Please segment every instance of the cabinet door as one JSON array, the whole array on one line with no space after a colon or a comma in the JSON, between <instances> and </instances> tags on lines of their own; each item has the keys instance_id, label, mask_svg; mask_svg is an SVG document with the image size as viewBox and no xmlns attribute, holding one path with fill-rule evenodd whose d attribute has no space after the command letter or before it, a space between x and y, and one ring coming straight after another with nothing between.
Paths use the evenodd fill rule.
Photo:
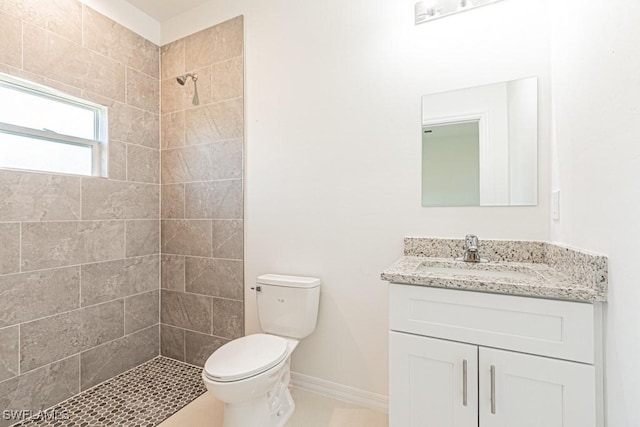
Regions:
<instances>
[{"instance_id":1,"label":"cabinet door","mask_svg":"<svg viewBox=\"0 0 640 427\"><path fill-rule=\"evenodd\" d=\"M478 427L477 374L477 346L395 332L390 332L389 391L389 407L390 427Z\"/></svg>"},{"instance_id":2,"label":"cabinet door","mask_svg":"<svg viewBox=\"0 0 640 427\"><path fill-rule=\"evenodd\" d=\"M548 358L485 348L481 347L479 351L479 373L480 389L479 393L480 427L596 427L595 390L595 370L594 366Z\"/></svg>"}]
</instances>

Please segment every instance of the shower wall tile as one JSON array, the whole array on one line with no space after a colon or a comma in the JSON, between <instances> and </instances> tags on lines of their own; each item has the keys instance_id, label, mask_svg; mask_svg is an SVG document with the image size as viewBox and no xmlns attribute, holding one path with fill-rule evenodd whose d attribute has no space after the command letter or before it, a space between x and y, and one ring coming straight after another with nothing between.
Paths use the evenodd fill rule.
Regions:
<instances>
[{"instance_id":1,"label":"shower wall tile","mask_svg":"<svg viewBox=\"0 0 640 427\"><path fill-rule=\"evenodd\" d=\"M127 68L126 93L127 104L155 113L159 113L159 104L160 88L158 79L137 71L131 68Z\"/></svg>"},{"instance_id":2,"label":"shower wall tile","mask_svg":"<svg viewBox=\"0 0 640 427\"><path fill-rule=\"evenodd\" d=\"M185 288L187 292L231 299L241 300L243 297L243 261L227 260L208 258L203 258L187 257L185 265Z\"/></svg>"},{"instance_id":3,"label":"shower wall tile","mask_svg":"<svg viewBox=\"0 0 640 427\"><path fill-rule=\"evenodd\" d=\"M184 58L186 70L195 70L211 64L215 61L212 59L213 35L216 31L214 26L208 28L193 34L183 39L185 44L184 51L185 51Z\"/></svg>"},{"instance_id":4,"label":"shower wall tile","mask_svg":"<svg viewBox=\"0 0 640 427\"><path fill-rule=\"evenodd\" d=\"M160 120L159 116L160 48L76 0L0 0L0 72L28 80L107 107L109 123L108 178L82 177L23 171L0 170L0 367L0 412L6 409L44 409L80 391L79 351L83 353L83 385L94 384L157 355L159 349L159 320L160 256ZM203 88L210 87L211 77L205 77ZM186 99L193 93L186 90L180 93ZM0 419L0 427L9 422Z\"/></svg>"},{"instance_id":5,"label":"shower wall tile","mask_svg":"<svg viewBox=\"0 0 640 427\"><path fill-rule=\"evenodd\" d=\"M0 26L3 30L3 37L0 38L0 63L15 67L22 68L22 25L20 20L8 15L4 13L0 13Z\"/></svg>"},{"instance_id":6,"label":"shower wall tile","mask_svg":"<svg viewBox=\"0 0 640 427\"><path fill-rule=\"evenodd\" d=\"M8 275L0 275L0 322L0 328L6 327L79 308L80 286L80 267L70 267L59 269Z\"/></svg>"},{"instance_id":7,"label":"shower wall tile","mask_svg":"<svg viewBox=\"0 0 640 427\"><path fill-rule=\"evenodd\" d=\"M25 70L116 100L124 102L125 98L125 67L120 63L83 48L78 44L35 26L25 24L23 30L23 66Z\"/></svg>"},{"instance_id":8,"label":"shower wall tile","mask_svg":"<svg viewBox=\"0 0 640 427\"><path fill-rule=\"evenodd\" d=\"M162 247L162 254L188 255L192 256L209 257L212 255L212 226L211 221L195 220L161 220L161 235Z\"/></svg>"},{"instance_id":9,"label":"shower wall tile","mask_svg":"<svg viewBox=\"0 0 640 427\"><path fill-rule=\"evenodd\" d=\"M224 101L191 109L185 111L185 141L186 145L190 145L206 143L224 140L238 139L243 137L243 102L242 98L237 98L232 100Z\"/></svg>"},{"instance_id":10,"label":"shower wall tile","mask_svg":"<svg viewBox=\"0 0 640 427\"><path fill-rule=\"evenodd\" d=\"M174 77L161 81L161 99L160 106L161 114L164 115L174 112L183 110L186 103L186 98L188 95L184 87L179 85Z\"/></svg>"},{"instance_id":11,"label":"shower wall tile","mask_svg":"<svg viewBox=\"0 0 640 427\"><path fill-rule=\"evenodd\" d=\"M161 120L162 122L162 133L161 137L162 149L179 147L184 146L184 111L178 111L180 112L171 113L163 115Z\"/></svg>"},{"instance_id":12,"label":"shower wall tile","mask_svg":"<svg viewBox=\"0 0 640 427\"><path fill-rule=\"evenodd\" d=\"M161 79L163 80L171 78L175 78L180 75L185 74L186 71L185 66L185 39L180 39L171 43L161 47Z\"/></svg>"},{"instance_id":13,"label":"shower wall tile","mask_svg":"<svg viewBox=\"0 0 640 427\"><path fill-rule=\"evenodd\" d=\"M243 55L244 43L244 29L243 16L238 16L213 27L212 50L210 53L212 59L212 63L220 62L225 60Z\"/></svg>"},{"instance_id":14,"label":"shower wall tile","mask_svg":"<svg viewBox=\"0 0 640 427\"><path fill-rule=\"evenodd\" d=\"M242 180L226 180L224 181L214 181L202 183L194 183L186 184L185 193L185 214L186 218L229 219L241 219L243 214L243 197Z\"/></svg>"},{"instance_id":15,"label":"shower wall tile","mask_svg":"<svg viewBox=\"0 0 640 427\"><path fill-rule=\"evenodd\" d=\"M20 372L26 372L37 368L123 336L124 326L124 304L122 299L90 307L27 323L20 325Z\"/></svg>"},{"instance_id":16,"label":"shower wall tile","mask_svg":"<svg viewBox=\"0 0 640 427\"><path fill-rule=\"evenodd\" d=\"M85 390L94 386L119 374L135 367L159 355L159 329L158 324L150 327L81 353L80 358L80 367L81 389Z\"/></svg>"},{"instance_id":17,"label":"shower wall tile","mask_svg":"<svg viewBox=\"0 0 640 427\"><path fill-rule=\"evenodd\" d=\"M185 188L184 184L174 184L172 185L163 185L161 188L162 193L161 198L162 198L161 207L161 218L166 219L185 219L184 204L184 196Z\"/></svg>"},{"instance_id":18,"label":"shower wall tile","mask_svg":"<svg viewBox=\"0 0 640 427\"><path fill-rule=\"evenodd\" d=\"M16 376L19 374L19 326L14 326L12 327L4 328L0 329L0 382Z\"/></svg>"},{"instance_id":19,"label":"shower wall tile","mask_svg":"<svg viewBox=\"0 0 640 427\"><path fill-rule=\"evenodd\" d=\"M159 177L160 155L159 150L130 144L127 150L127 180L136 182L159 183Z\"/></svg>"},{"instance_id":20,"label":"shower wall tile","mask_svg":"<svg viewBox=\"0 0 640 427\"><path fill-rule=\"evenodd\" d=\"M48 408L80 392L79 385L80 368L79 356L76 355L29 372L0 383L0 407L4 410L30 410L34 413ZM14 422L0 419L0 426L5 427Z\"/></svg>"},{"instance_id":21,"label":"shower wall tile","mask_svg":"<svg viewBox=\"0 0 640 427\"><path fill-rule=\"evenodd\" d=\"M111 139L109 142L108 147L108 176L110 179L121 180L126 180L127 156L127 144Z\"/></svg>"},{"instance_id":22,"label":"shower wall tile","mask_svg":"<svg viewBox=\"0 0 640 427\"><path fill-rule=\"evenodd\" d=\"M82 22L82 5L78 1L72 0L59 0L52 2L45 2L38 0L23 0L19 1L11 0L0 0L0 10L10 14L30 24L36 25L42 28L53 32L65 38L80 44L82 33L81 28Z\"/></svg>"},{"instance_id":23,"label":"shower wall tile","mask_svg":"<svg viewBox=\"0 0 640 427\"><path fill-rule=\"evenodd\" d=\"M20 223L0 223L0 274L19 273L20 265Z\"/></svg>"},{"instance_id":24,"label":"shower wall tile","mask_svg":"<svg viewBox=\"0 0 640 427\"><path fill-rule=\"evenodd\" d=\"M83 221L81 222L36 222L23 223L21 236L22 246L22 257L21 266L23 271L29 271L62 266L73 265L124 258L124 221Z\"/></svg>"},{"instance_id":25,"label":"shower wall tile","mask_svg":"<svg viewBox=\"0 0 640 427\"><path fill-rule=\"evenodd\" d=\"M224 179L237 179L242 178L243 146L243 140L231 140L214 143L162 150L162 179L164 184L208 181Z\"/></svg>"},{"instance_id":26,"label":"shower wall tile","mask_svg":"<svg viewBox=\"0 0 640 427\"><path fill-rule=\"evenodd\" d=\"M212 311L213 317L212 334L216 336L231 339L235 339L241 337L243 334L243 303L244 302L226 299L213 298L212 302L213 306Z\"/></svg>"},{"instance_id":27,"label":"shower wall tile","mask_svg":"<svg viewBox=\"0 0 640 427\"><path fill-rule=\"evenodd\" d=\"M166 289L184 292L185 290L185 256L169 255L163 254L161 257L161 288Z\"/></svg>"},{"instance_id":28,"label":"shower wall tile","mask_svg":"<svg viewBox=\"0 0 640 427\"><path fill-rule=\"evenodd\" d=\"M185 362L198 366L203 366L210 355L220 347L230 341L222 338L186 330L185 333Z\"/></svg>"},{"instance_id":29,"label":"shower wall tile","mask_svg":"<svg viewBox=\"0 0 640 427\"><path fill-rule=\"evenodd\" d=\"M153 325L157 325L159 321L159 288L153 291L125 298L125 318L124 322L125 326L125 334L130 334L149 327Z\"/></svg>"},{"instance_id":30,"label":"shower wall tile","mask_svg":"<svg viewBox=\"0 0 640 427\"><path fill-rule=\"evenodd\" d=\"M81 301L83 307L158 289L158 279L160 271L159 257L155 255L93 264L82 265L82 278Z\"/></svg>"},{"instance_id":31,"label":"shower wall tile","mask_svg":"<svg viewBox=\"0 0 640 427\"><path fill-rule=\"evenodd\" d=\"M214 220L212 223L213 237L212 235L213 249L213 258L219 258L243 260L244 255L244 245L243 224L243 220Z\"/></svg>"},{"instance_id":32,"label":"shower wall tile","mask_svg":"<svg viewBox=\"0 0 640 427\"><path fill-rule=\"evenodd\" d=\"M165 290L161 290L161 322L168 325L205 333L210 334L212 326L212 308L211 297L206 296Z\"/></svg>"},{"instance_id":33,"label":"shower wall tile","mask_svg":"<svg viewBox=\"0 0 640 427\"><path fill-rule=\"evenodd\" d=\"M4 170L0 170L0 221L32 221L75 220L80 219L80 178L76 177Z\"/></svg>"},{"instance_id":34,"label":"shower wall tile","mask_svg":"<svg viewBox=\"0 0 640 427\"><path fill-rule=\"evenodd\" d=\"M126 221L126 257L136 257L153 254L158 254L160 250L160 237L159 222L156 220L138 220L134 221Z\"/></svg>"},{"instance_id":35,"label":"shower wall tile","mask_svg":"<svg viewBox=\"0 0 640 427\"><path fill-rule=\"evenodd\" d=\"M159 186L150 184L125 182L91 178L83 178L82 187L82 207L83 219L91 220L108 219L158 219L159 193Z\"/></svg>"},{"instance_id":36,"label":"shower wall tile","mask_svg":"<svg viewBox=\"0 0 640 427\"><path fill-rule=\"evenodd\" d=\"M154 44L105 16L85 6L83 10L83 40L84 46L103 55L107 56L124 63L135 70L143 72L157 79L159 74L159 49Z\"/></svg>"},{"instance_id":37,"label":"shower wall tile","mask_svg":"<svg viewBox=\"0 0 640 427\"><path fill-rule=\"evenodd\" d=\"M212 102L222 101L232 99L243 97L244 75L243 71L244 65L244 58L240 56L213 65L212 70Z\"/></svg>"},{"instance_id":38,"label":"shower wall tile","mask_svg":"<svg viewBox=\"0 0 640 427\"><path fill-rule=\"evenodd\" d=\"M185 360L184 336L185 330L164 324L162 324L160 330L160 351L161 355L181 361Z\"/></svg>"}]
</instances>

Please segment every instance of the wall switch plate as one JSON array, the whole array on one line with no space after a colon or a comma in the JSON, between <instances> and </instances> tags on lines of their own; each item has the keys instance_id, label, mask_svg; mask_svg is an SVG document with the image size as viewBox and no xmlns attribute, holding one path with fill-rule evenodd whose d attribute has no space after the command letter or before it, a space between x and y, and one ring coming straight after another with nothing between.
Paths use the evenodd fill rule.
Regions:
<instances>
[{"instance_id":1,"label":"wall switch plate","mask_svg":"<svg viewBox=\"0 0 640 427\"><path fill-rule=\"evenodd\" d=\"M551 203L552 207L552 219L555 220L559 220L560 218L560 190L559 190L552 192L552 199Z\"/></svg>"}]
</instances>

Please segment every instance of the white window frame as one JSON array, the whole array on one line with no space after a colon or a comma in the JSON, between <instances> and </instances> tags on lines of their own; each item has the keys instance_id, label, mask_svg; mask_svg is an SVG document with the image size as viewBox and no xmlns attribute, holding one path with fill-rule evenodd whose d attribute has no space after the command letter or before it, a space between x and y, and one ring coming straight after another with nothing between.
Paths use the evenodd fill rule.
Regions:
<instances>
[{"instance_id":1,"label":"white window frame","mask_svg":"<svg viewBox=\"0 0 640 427\"><path fill-rule=\"evenodd\" d=\"M71 96L60 91L38 84L11 76L0 72L0 86L20 91L58 102L73 105L94 112L94 139L88 139L62 134L49 130L43 130L20 126L0 121L0 133L8 134L58 143L88 147L92 150L92 176L106 177L108 168L108 111L107 107L76 97ZM47 171L38 170L38 172L55 173Z\"/></svg>"}]
</instances>

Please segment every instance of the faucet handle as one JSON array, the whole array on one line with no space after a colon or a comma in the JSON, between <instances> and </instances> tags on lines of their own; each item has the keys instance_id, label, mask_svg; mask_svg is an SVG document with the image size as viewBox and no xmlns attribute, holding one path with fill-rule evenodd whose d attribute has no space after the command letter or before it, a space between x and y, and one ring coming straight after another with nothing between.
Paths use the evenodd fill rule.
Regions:
<instances>
[{"instance_id":1,"label":"faucet handle","mask_svg":"<svg viewBox=\"0 0 640 427\"><path fill-rule=\"evenodd\" d=\"M479 244L479 240L477 236L473 234L469 234L465 236L465 241L464 246L465 250L470 250L468 249L477 250L478 244Z\"/></svg>"}]
</instances>

